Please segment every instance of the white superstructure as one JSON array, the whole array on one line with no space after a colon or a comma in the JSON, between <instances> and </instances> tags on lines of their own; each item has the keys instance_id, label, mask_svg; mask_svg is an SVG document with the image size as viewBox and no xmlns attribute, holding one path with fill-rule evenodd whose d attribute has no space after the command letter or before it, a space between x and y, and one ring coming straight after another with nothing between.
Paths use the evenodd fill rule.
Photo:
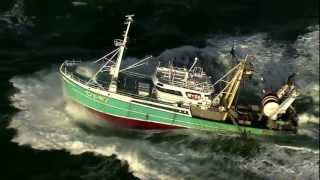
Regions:
<instances>
[{"instance_id":1,"label":"white superstructure","mask_svg":"<svg viewBox=\"0 0 320 180\"><path fill-rule=\"evenodd\" d=\"M174 67L170 64L169 67L162 67L158 66L155 72L152 77L154 88L154 92L157 99L168 102L175 103L182 105L193 105L198 106L202 108L208 108L211 104L212 95L214 91L214 89L209 77L208 77L201 67L194 67L196 60L194 64L190 69Z\"/></svg>"}]
</instances>

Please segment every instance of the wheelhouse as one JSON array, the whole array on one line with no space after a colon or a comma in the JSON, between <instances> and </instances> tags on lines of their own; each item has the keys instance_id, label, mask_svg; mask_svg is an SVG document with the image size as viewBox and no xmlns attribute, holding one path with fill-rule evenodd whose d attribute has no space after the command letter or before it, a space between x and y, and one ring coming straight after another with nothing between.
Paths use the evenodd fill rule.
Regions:
<instances>
[{"instance_id":1,"label":"wheelhouse","mask_svg":"<svg viewBox=\"0 0 320 180\"><path fill-rule=\"evenodd\" d=\"M170 67L162 67L158 66L153 76L152 75L152 80L154 87L154 93L157 99L183 105L195 105L201 107L205 107L209 106L211 102L210 98L214 90L213 86L210 79L203 70L203 69L199 67L187 69L186 68Z\"/></svg>"}]
</instances>

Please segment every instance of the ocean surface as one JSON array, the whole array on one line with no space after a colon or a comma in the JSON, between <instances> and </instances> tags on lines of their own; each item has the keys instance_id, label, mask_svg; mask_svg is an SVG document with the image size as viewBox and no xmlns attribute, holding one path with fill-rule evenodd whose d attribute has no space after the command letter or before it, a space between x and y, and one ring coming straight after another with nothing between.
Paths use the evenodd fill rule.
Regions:
<instances>
[{"instance_id":1,"label":"ocean surface","mask_svg":"<svg viewBox=\"0 0 320 180\"><path fill-rule=\"evenodd\" d=\"M80 1L60 0L51 1L35 0L2 0L0 4L0 145L0 180L31 179L40 180L55 179L82 179L86 180L115 179L210 179L319 179L319 2L315 0L297 1L286 0L279 2L275 0L259 2L252 0L225 1L161 0L135 0L131 1L101 0ZM92 117L84 108L64 100L58 70L59 64L66 59L91 60L102 56L112 49L113 39L120 38L123 30L123 17L127 14L136 14L124 63L128 64L151 54L160 61L174 60L178 64L188 64L195 56L199 58L206 72L216 79L230 66L229 52L233 44L242 51L255 54L255 75L251 82L247 82L239 100L243 103L258 103L262 88L278 89L290 74L297 72L296 82L301 90L301 95L295 103L299 120L299 130L297 135L286 138L272 138L252 137L244 139L235 134L231 135L203 132L194 130L146 131L119 129L106 126ZM152 65L136 70L146 72Z\"/></svg>"}]
</instances>

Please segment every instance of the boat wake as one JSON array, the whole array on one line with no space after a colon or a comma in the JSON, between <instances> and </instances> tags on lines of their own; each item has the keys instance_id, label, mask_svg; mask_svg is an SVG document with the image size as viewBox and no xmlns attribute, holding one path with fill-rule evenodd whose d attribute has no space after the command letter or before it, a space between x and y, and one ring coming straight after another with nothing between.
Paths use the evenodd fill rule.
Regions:
<instances>
[{"instance_id":1,"label":"boat wake","mask_svg":"<svg viewBox=\"0 0 320 180\"><path fill-rule=\"evenodd\" d=\"M319 46L314 44L319 41L319 28L302 36L294 43L279 43L268 40L265 35L261 34L245 37L218 37L208 40L208 46L204 48L197 48L189 46L168 50L162 53L159 58L168 58L173 57L186 60L186 54L190 57L196 55L206 60L202 63L208 63L209 72L214 72L214 67L227 66L230 62L223 60L225 55L229 51L235 38L239 47L246 47L257 53L257 60L255 64L258 74L265 76L267 82L280 85L292 71L299 72L298 83L302 89L303 98L298 106L299 118L302 127L298 132L304 136L302 141L310 143L308 144L297 141L287 143L264 139L254 139L244 140L236 136L229 136L191 130L181 130L161 132L157 131L145 131L121 130L108 127L100 128L103 124L77 105L70 102L65 103L59 77L56 69L46 70L27 76L11 78L11 82L19 91L11 96L12 104L21 111L14 115L10 123L9 128L17 129L17 134L12 141L22 145L29 145L34 148L47 150L58 149L64 149L73 154L80 154L84 152L91 152L108 156L114 154L120 159L128 162L131 171L137 176L143 179L206 179L214 177L218 179L228 179L236 177L240 179L319 179L319 150L317 145L319 138L319 83L318 79L319 71ZM256 86L249 86L249 90L258 95L259 91Z\"/></svg>"}]
</instances>

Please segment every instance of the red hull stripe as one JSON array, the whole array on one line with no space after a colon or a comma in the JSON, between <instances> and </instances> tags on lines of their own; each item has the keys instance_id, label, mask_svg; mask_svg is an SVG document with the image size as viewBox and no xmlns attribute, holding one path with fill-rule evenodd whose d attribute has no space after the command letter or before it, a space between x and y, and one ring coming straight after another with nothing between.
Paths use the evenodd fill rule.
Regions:
<instances>
[{"instance_id":1,"label":"red hull stripe","mask_svg":"<svg viewBox=\"0 0 320 180\"><path fill-rule=\"evenodd\" d=\"M102 120L107 121L115 125L120 126L126 128L145 129L150 129L148 130L157 129L173 129L184 128L182 127L181 127L170 125L163 124L152 122L141 121L127 118L114 116L109 114L102 113L94 110L90 108L88 108L97 118Z\"/></svg>"}]
</instances>

